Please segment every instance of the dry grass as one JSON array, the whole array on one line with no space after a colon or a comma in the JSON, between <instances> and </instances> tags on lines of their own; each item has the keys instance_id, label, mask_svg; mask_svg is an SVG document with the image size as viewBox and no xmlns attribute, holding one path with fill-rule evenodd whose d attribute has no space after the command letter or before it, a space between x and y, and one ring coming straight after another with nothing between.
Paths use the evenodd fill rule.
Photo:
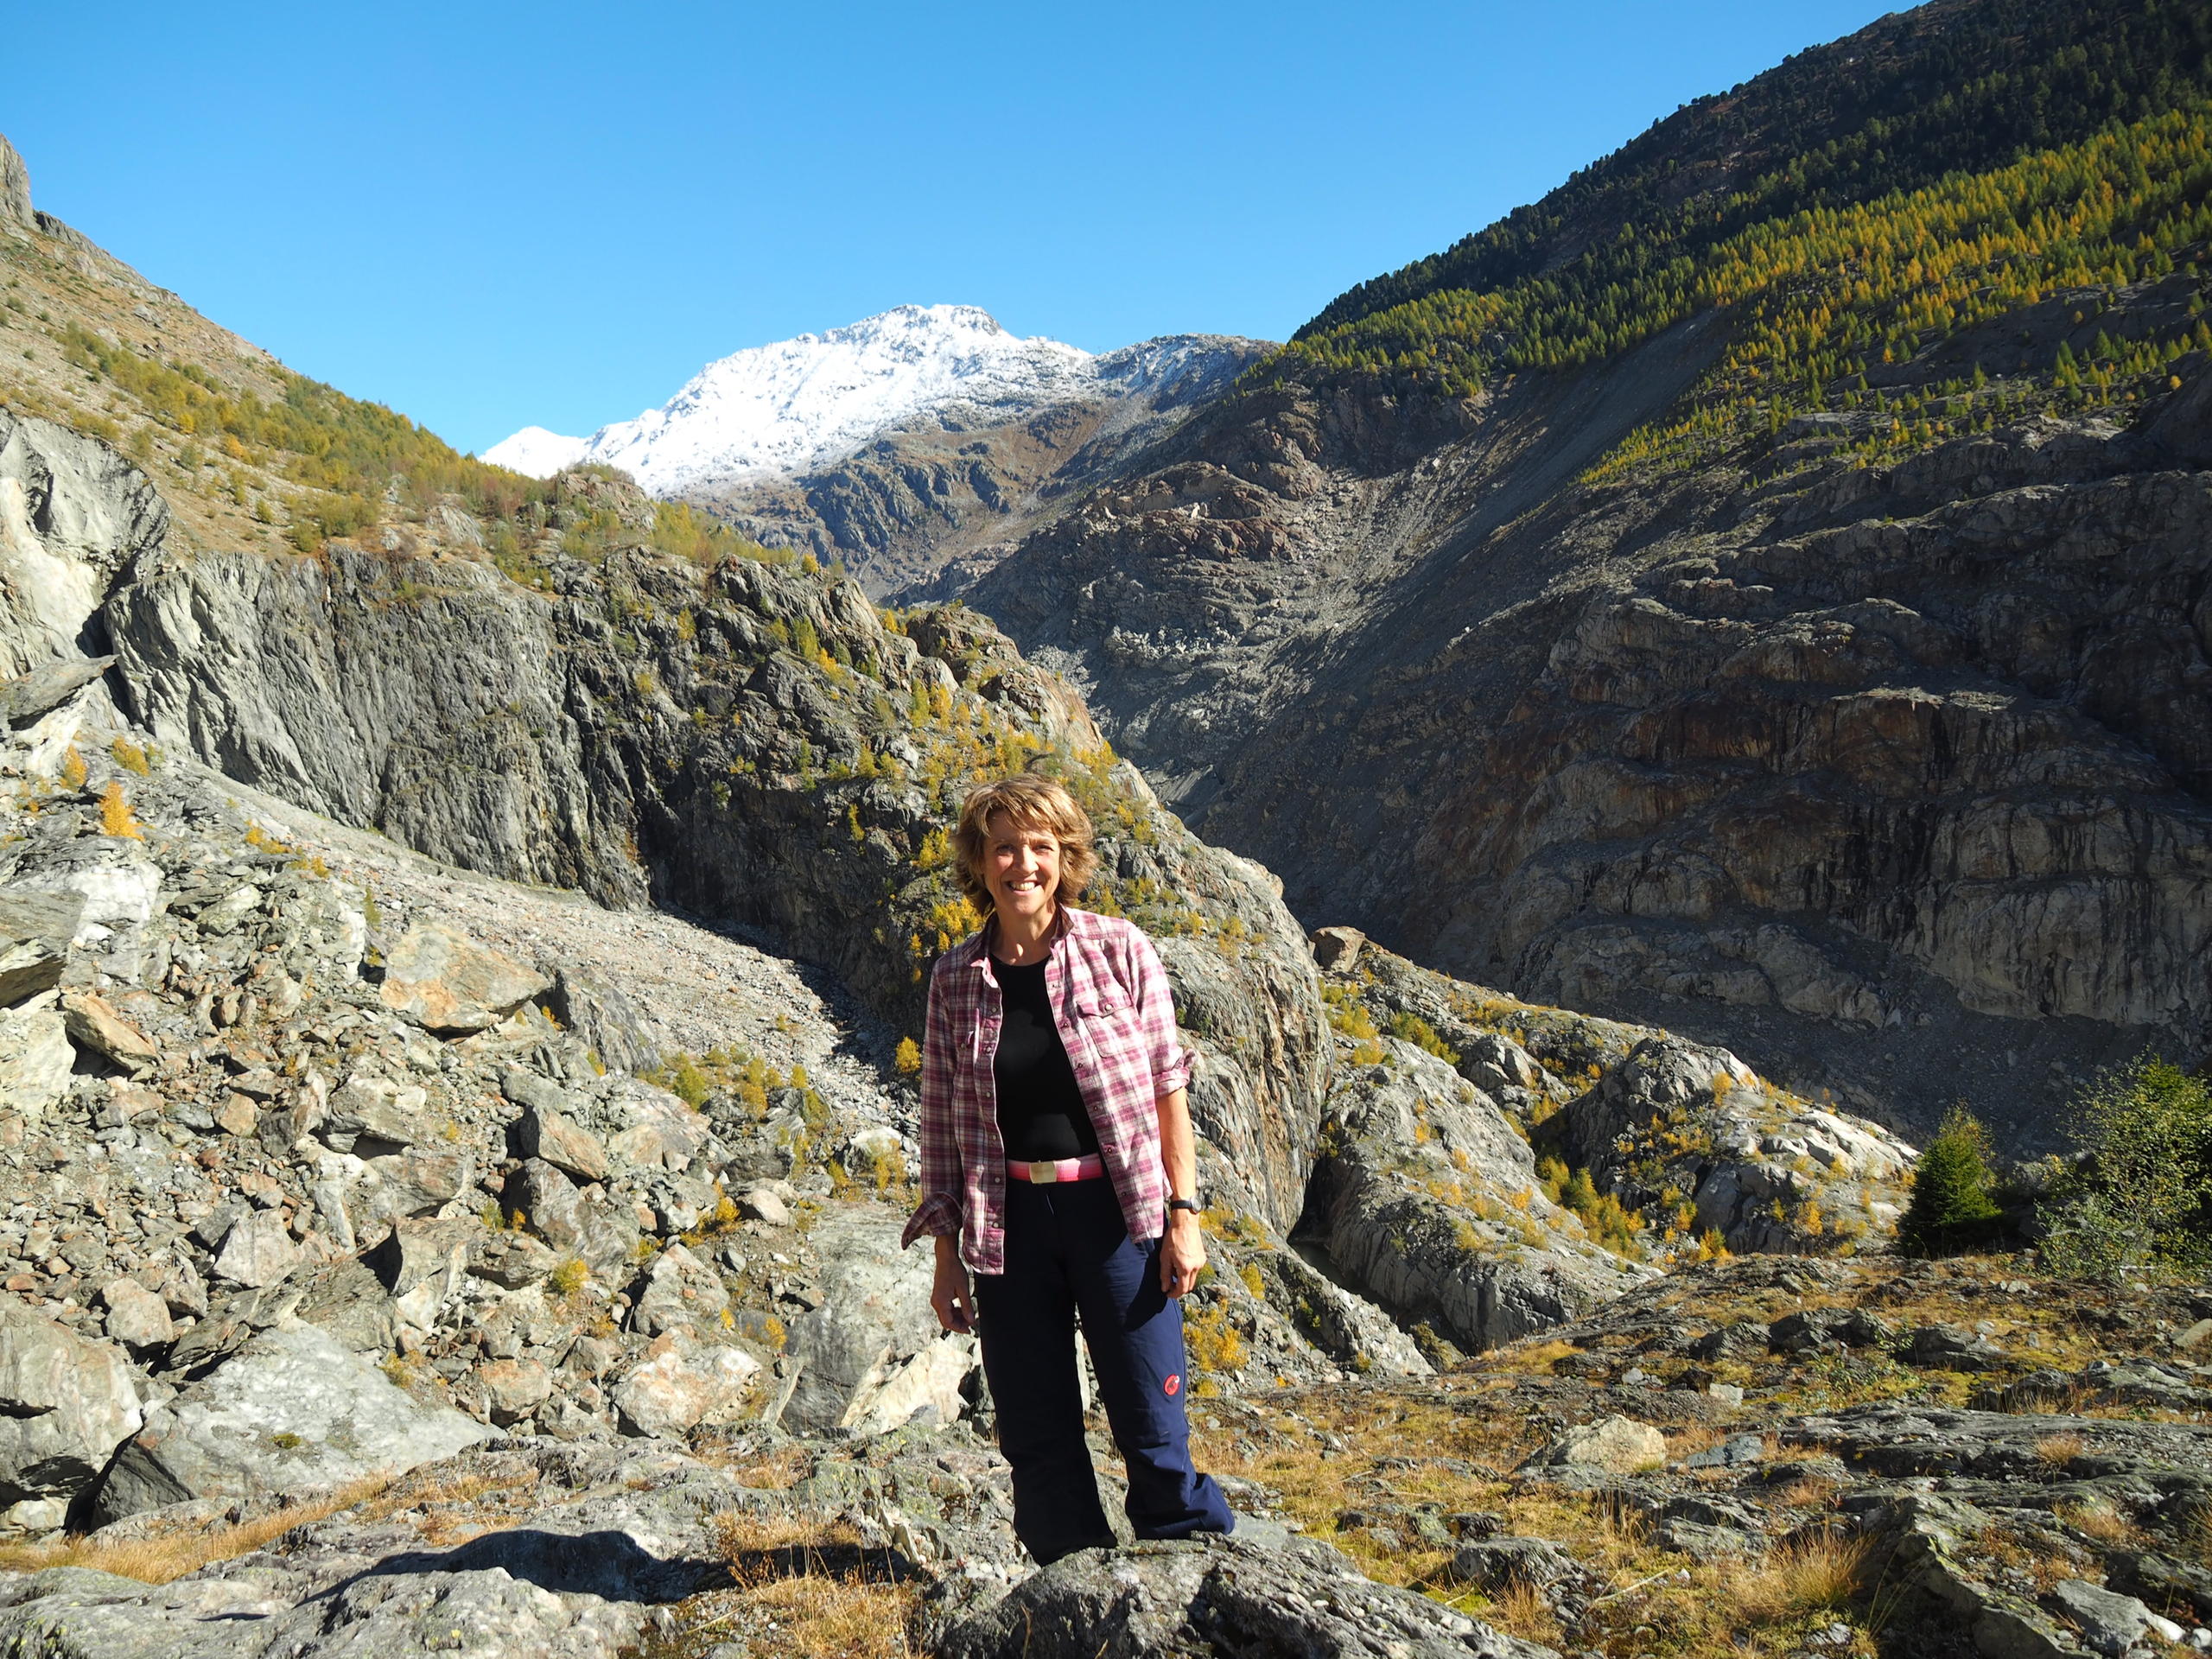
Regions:
<instances>
[{"instance_id":1,"label":"dry grass","mask_svg":"<svg viewBox=\"0 0 2212 1659\"><path fill-rule=\"evenodd\" d=\"M735 1589L701 1599L698 1611L709 1616L690 1632L696 1637L724 1625L742 1626L748 1650L766 1659L908 1659L914 1654L913 1627L920 1600L918 1586L905 1579L896 1558L862 1550L858 1534L847 1523L776 1516L728 1514L715 1520L717 1542L736 1582Z\"/></svg>"},{"instance_id":2,"label":"dry grass","mask_svg":"<svg viewBox=\"0 0 2212 1659\"><path fill-rule=\"evenodd\" d=\"M0 1571L33 1572L53 1567L81 1567L157 1585L166 1584L207 1566L248 1554L270 1544L296 1527L310 1524L374 1498L390 1485L390 1477L378 1477L351 1484L323 1496L234 1526L160 1535L134 1541L105 1543L79 1535L47 1545L0 1546Z\"/></svg>"},{"instance_id":3,"label":"dry grass","mask_svg":"<svg viewBox=\"0 0 2212 1659\"><path fill-rule=\"evenodd\" d=\"M2063 1472L2087 1447L2088 1442L2084 1436L2076 1432L2064 1432L2043 1437L2036 1441L2032 1450L2039 1462L2054 1473Z\"/></svg>"},{"instance_id":4,"label":"dry grass","mask_svg":"<svg viewBox=\"0 0 2212 1659\"><path fill-rule=\"evenodd\" d=\"M2145 1541L2143 1532L2134 1521L2114 1506L2102 1502L2088 1502L2066 1507L2057 1511L2057 1518L2078 1533L2111 1548L2128 1548L2139 1546Z\"/></svg>"},{"instance_id":5,"label":"dry grass","mask_svg":"<svg viewBox=\"0 0 2212 1659\"><path fill-rule=\"evenodd\" d=\"M790 1442L765 1455L745 1458L734 1458L709 1451L702 1453L703 1460L720 1465L742 1484L760 1491L786 1491L807 1476L812 1466L811 1456L803 1446Z\"/></svg>"},{"instance_id":6,"label":"dry grass","mask_svg":"<svg viewBox=\"0 0 2212 1659\"><path fill-rule=\"evenodd\" d=\"M1517 1578L1508 1584L1479 1612L1484 1622L1522 1640L1557 1648L1565 1642L1564 1631L1540 1592Z\"/></svg>"},{"instance_id":7,"label":"dry grass","mask_svg":"<svg viewBox=\"0 0 2212 1659\"><path fill-rule=\"evenodd\" d=\"M1808 1613L1844 1611L1866 1587L1873 1541L1866 1537L1827 1535L1787 1542L1769 1554L1763 1561L1746 1567L1729 1586L1737 1607L1750 1619L1761 1624L1777 1624Z\"/></svg>"}]
</instances>

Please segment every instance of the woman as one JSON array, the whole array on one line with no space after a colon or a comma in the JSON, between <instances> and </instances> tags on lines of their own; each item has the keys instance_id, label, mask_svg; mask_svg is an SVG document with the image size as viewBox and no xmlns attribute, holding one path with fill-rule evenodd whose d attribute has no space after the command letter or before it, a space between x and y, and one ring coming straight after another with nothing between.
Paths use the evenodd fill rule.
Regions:
<instances>
[{"instance_id":1,"label":"woman","mask_svg":"<svg viewBox=\"0 0 2212 1659\"><path fill-rule=\"evenodd\" d=\"M1072 1332L1079 1317L1103 1402L1128 1472L1128 1516L1139 1538L1176 1538L1235 1525L1217 1483L1192 1467L1184 1407L1185 1370L1180 1301L1205 1265L1186 1089L1191 1061L1178 1042L1169 988L1154 947L1135 925L1074 907L1096 866L1090 821L1060 784L1028 773L977 788L965 800L954 840L961 886L988 918L982 930L938 961L930 985L921 1078L922 1198L902 1243L933 1234L937 1255L932 1306L944 1330L977 1332L1014 1486L1015 1532L1040 1565L1084 1548L1113 1545L1084 1441Z\"/></svg>"}]
</instances>

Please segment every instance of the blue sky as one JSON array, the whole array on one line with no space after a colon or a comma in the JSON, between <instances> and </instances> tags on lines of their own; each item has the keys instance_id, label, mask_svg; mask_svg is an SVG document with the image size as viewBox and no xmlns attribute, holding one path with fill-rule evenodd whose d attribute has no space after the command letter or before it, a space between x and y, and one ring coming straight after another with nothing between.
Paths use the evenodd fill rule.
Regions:
<instances>
[{"instance_id":1,"label":"blue sky","mask_svg":"<svg viewBox=\"0 0 2212 1659\"><path fill-rule=\"evenodd\" d=\"M0 94L0 127L27 156L37 202L297 369L404 410L465 448L481 449L526 423L579 434L663 401L710 358L913 302L979 303L1011 328L1100 349L1187 329L1281 338L1350 284L1434 250L1542 192L1700 92L1725 90L1801 48L1857 29L1887 9L1869 0L1573 0L1469 4L1120 1L1112 6L625 3L154 4L22 8L10 29L27 67Z\"/></svg>"}]
</instances>

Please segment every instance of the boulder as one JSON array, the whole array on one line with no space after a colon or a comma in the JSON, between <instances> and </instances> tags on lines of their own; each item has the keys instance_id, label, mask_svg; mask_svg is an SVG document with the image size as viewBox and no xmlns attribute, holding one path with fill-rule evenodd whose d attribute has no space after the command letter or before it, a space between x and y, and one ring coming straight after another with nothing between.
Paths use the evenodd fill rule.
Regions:
<instances>
[{"instance_id":1,"label":"boulder","mask_svg":"<svg viewBox=\"0 0 2212 1659\"><path fill-rule=\"evenodd\" d=\"M60 984L67 951L86 906L84 894L74 891L45 891L25 888L0 889L0 1005L12 1005Z\"/></svg>"},{"instance_id":2,"label":"boulder","mask_svg":"<svg viewBox=\"0 0 2212 1659\"><path fill-rule=\"evenodd\" d=\"M20 728L35 721L100 677L117 658L111 655L92 658L65 658L46 664L0 686L0 716L10 727Z\"/></svg>"},{"instance_id":3,"label":"boulder","mask_svg":"<svg viewBox=\"0 0 2212 1659\"><path fill-rule=\"evenodd\" d=\"M2182 1626L2153 1612L2143 1601L2082 1580L2070 1579L2058 1580L2050 1596L2058 1611L2081 1631L2085 1644L2098 1653L2116 1656L2138 1645L2145 1636L2153 1636L2164 1643L2178 1643L2186 1634Z\"/></svg>"},{"instance_id":4,"label":"boulder","mask_svg":"<svg viewBox=\"0 0 2212 1659\"><path fill-rule=\"evenodd\" d=\"M1664 1465L1668 1450L1664 1434L1656 1427L1617 1414L1570 1430L1533 1457L1524 1466L1589 1469L1618 1474L1630 1474Z\"/></svg>"},{"instance_id":5,"label":"boulder","mask_svg":"<svg viewBox=\"0 0 2212 1659\"><path fill-rule=\"evenodd\" d=\"M1366 936L1358 929L1344 925L1317 929L1310 936L1315 962L1322 971L1349 975L1355 966L1361 949L1366 942Z\"/></svg>"},{"instance_id":6,"label":"boulder","mask_svg":"<svg viewBox=\"0 0 2212 1659\"><path fill-rule=\"evenodd\" d=\"M35 1122L67 1090L76 1058L60 1014L51 1010L26 1011L0 1011L0 1111L12 1112Z\"/></svg>"},{"instance_id":7,"label":"boulder","mask_svg":"<svg viewBox=\"0 0 2212 1659\"><path fill-rule=\"evenodd\" d=\"M63 1000L65 1029L75 1044L122 1069L136 1072L153 1065L160 1057L159 1048L132 1026L104 998L88 992L68 995Z\"/></svg>"},{"instance_id":8,"label":"boulder","mask_svg":"<svg viewBox=\"0 0 2212 1659\"><path fill-rule=\"evenodd\" d=\"M606 1148L598 1139L561 1112L532 1103L512 1130L517 1153L524 1159L540 1159L585 1183L605 1181L613 1168Z\"/></svg>"},{"instance_id":9,"label":"boulder","mask_svg":"<svg viewBox=\"0 0 2212 1659\"><path fill-rule=\"evenodd\" d=\"M702 1331L718 1327L729 1302L728 1293L719 1275L681 1243L672 1244L659 1255L635 1295L631 1318L632 1328L653 1337L683 1327Z\"/></svg>"},{"instance_id":10,"label":"boulder","mask_svg":"<svg viewBox=\"0 0 2212 1659\"><path fill-rule=\"evenodd\" d=\"M457 1035L487 1028L523 1005L552 989L552 980L454 930L430 922L411 927L387 952L385 980L379 995L384 1006L410 1019L435 1034Z\"/></svg>"},{"instance_id":11,"label":"boulder","mask_svg":"<svg viewBox=\"0 0 2212 1659\"><path fill-rule=\"evenodd\" d=\"M335 1486L373 1475L403 1471L480 1442L492 1432L452 1408L422 1404L398 1387L378 1367L315 1325L297 1325L263 1332L205 1377L153 1411L118 1453L93 1505L99 1524L186 1499L212 1497L256 1498Z\"/></svg>"},{"instance_id":12,"label":"boulder","mask_svg":"<svg viewBox=\"0 0 2212 1659\"><path fill-rule=\"evenodd\" d=\"M72 1498L96 1479L116 1446L141 1427L142 1414L130 1362L124 1351L111 1344L90 1341L9 1298L0 1298L0 1530L48 1530L60 1526Z\"/></svg>"},{"instance_id":13,"label":"boulder","mask_svg":"<svg viewBox=\"0 0 2212 1659\"><path fill-rule=\"evenodd\" d=\"M1392 1655L1402 1659L1556 1659L1554 1650L1516 1639L1412 1591L1370 1582L1332 1549L1310 1542L1245 1541L1234 1535L1203 1542L1141 1543L1127 1549L1077 1551L1034 1574L992 1606L951 1625L933 1645L941 1659L1134 1659L1158 1654Z\"/></svg>"},{"instance_id":14,"label":"boulder","mask_svg":"<svg viewBox=\"0 0 2212 1659\"><path fill-rule=\"evenodd\" d=\"M362 1138L394 1146L410 1146L433 1132L425 1112L428 1093L419 1086L400 1084L379 1077L357 1074L330 1096L325 1117L318 1133L335 1151L352 1152Z\"/></svg>"},{"instance_id":15,"label":"boulder","mask_svg":"<svg viewBox=\"0 0 2212 1659\"><path fill-rule=\"evenodd\" d=\"M657 1338L645 1351L644 1360L616 1385L610 1395L624 1433L639 1437L680 1437L695 1427L726 1425L744 1416L753 1380L760 1370L759 1362L735 1346L702 1344L678 1332Z\"/></svg>"},{"instance_id":16,"label":"boulder","mask_svg":"<svg viewBox=\"0 0 2212 1659\"><path fill-rule=\"evenodd\" d=\"M781 1421L796 1432L821 1432L846 1427L856 1404L876 1397L908 1362L935 1346L941 1333L928 1305L934 1265L927 1251L899 1250L899 1222L861 1210L823 1216L810 1238L819 1262L820 1302L792 1323L787 1349L804 1366ZM919 1410L927 1395L910 1390L912 1409Z\"/></svg>"},{"instance_id":17,"label":"boulder","mask_svg":"<svg viewBox=\"0 0 2212 1659\"><path fill-rule=\"evenodd\" d=\"M426 1332L431 1331L444 1304L459 1290L475 1250L485 1242L486 1231L480 1221L472 1218L403 1220L370 1256L370 1262L391 1298L392 1314L403 1324Z\"/></svg>"},{"instance_id":18,"label":"boulder","mask_svg":"<svg viewBox=\"0 0 2212 1659\"><path fill-rule=\"evenodd\" d=\"M579 1190L566 1174L541 1159L531 1159L509 1176L502 1193L512 1214L519 1212L556 1252L577 1256L595 1271L606 1272L630 1261L642 1231L637 1217L627 1206L618 1206Z\"/></svg>"},{"instance_id":19,"label":"boulder","mask_svg":"<svg viewBox=\"0 0 2212 1659\"><path fill-rule=\"evenodd\" d=\"M165 1299L130 1278L118 1278L104 1286L99 1294L107 1310L105 1324L108 1338L134 1349L162 1346L174 1340L176 1333Z\"/></svg>"},{"instance_id":20,"label":"boulder","mask_svg":"<svg viewBox=\"0 0 2212 1659\"><path fill-rule=\"evenodd\" d=\"M1573 1557L1560 1545L1535 1537L1501 1536L1461 1543L1454 1551L1446 1572L1452 1582L1494 1594L1516 1582L1540 1589L1580 1573Z\"/></svg>"},{"instance_id":21,"label":"boulder","mask_svg":"<svg viewBox=\"0 0 2212 1659\"><path fill-rule=\"evenodd\" d=\"M212 1269L216 1276L242 1286L257 1287L276 1283L299 1266L302 1258L299 1246L293 1241L281 1211L257 1211L240 1218L228 1229Z\"/></svg>"},{"instance_id":22,"label":"boulder","mask_svg":"<svg viewBox=\"0 0 2212 1659\"><path fill-rule=\"evenodd\" d=\"M519 1232L503 1231L492 1236L470 1265L469 1272L507 1289L519 1289L543 1280L558 1262L558 1254L541 1242Z\"/></svg>"},{"instance_id":23,"label":"boulder","mask_svg":"<svg viewBox=\"0 0 2212 1659\"><path fill-rule=\"evenodd\" d=\"M529 1417L551 1395L552 1376L540 1361L525 1358L491 1360L477 1366L471 1376L482 1392L493 1423L505 1428Z\"/></svg>"}]
</instances>

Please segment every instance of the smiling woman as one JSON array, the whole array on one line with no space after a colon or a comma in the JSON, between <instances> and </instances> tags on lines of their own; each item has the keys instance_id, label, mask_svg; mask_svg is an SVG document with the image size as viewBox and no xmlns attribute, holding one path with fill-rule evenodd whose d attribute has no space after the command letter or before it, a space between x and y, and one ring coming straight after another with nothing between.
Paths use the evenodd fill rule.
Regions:
<instances>
[{"instance_id":1,"label":"smiling woman","mask_svg":"<svg viewBox=\"0 0 2212 1659\"><path fill-rule=\"evenodd\" d=\"M1059 783L1026 773L976 789L965 799L954 839L962 887L988 918L980 932L942 957L932 976L922 1057L921 1145L924 1196L903 1242L933 1234L938 1256L931 1305L946 1331L977 1333L1014 1484L1016 1534L1040 1564L1081 1548L1113 1545L1084 1440L1073 1339L1078 1313L1108 1419L1128 1469L1128 1516L1139 1538L1171 1538L1234 1527L1219 1485L1192 1466L1184 1408L1185 1351L1180 1301L1205 1265L1186 1089L1191 1058L1179 1044L1166 975L1148 939L1133 924L1074 906L1096 865L1090 820Z\"/></svg>"}]
</instances>

